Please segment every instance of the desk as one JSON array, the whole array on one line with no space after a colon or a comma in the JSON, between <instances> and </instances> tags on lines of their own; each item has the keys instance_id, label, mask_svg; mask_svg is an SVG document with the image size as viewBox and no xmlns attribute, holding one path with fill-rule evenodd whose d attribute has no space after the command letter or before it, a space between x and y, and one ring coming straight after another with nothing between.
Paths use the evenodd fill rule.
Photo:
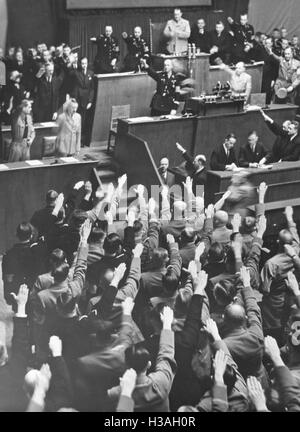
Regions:
<instances>
[{"instance_id":1,"label":"desk","mask_svg":"<svg viewBox=\"0 0 300 432\"><path fill-rule=\"evenodd\" d=\"M29 221L35 210L45 206L45 195L49 189L55 189L59 193L63 192L67 196L70 192L77 181L83 180L91 180L95 186L99 184L99 180L94 169L97 165L98 161L86 161L81 158L77 158L78 163L63 163L51 165L55 160L42 161L41 166L30 166L27 162L22 162L7 164L8 170L0 170L0 200L1 204L0 211L0 253L2 253L15 242L15 234L17 225L23 221Z\"/></svg>"},{"instance_id":2,"label":"desk","mask_svg":"<svg viewBox=\"0 0 300 432\"><path fill-rule=\"evenodd\" d=\"M42 148L43 138L46 136L55 136L57 132L57 124L54 122L48 122L46 123L38 123L34 124L35 131L36 133L36 137L31 147L31 154L30 152L31 159L42 159ZM3 144L5 139L11 140L11 126L2 125ZM1 154L1 158L5 155Z\"/></svg>"},{"instance_id":3,"label":"desk","mask_svg":"<svg viewBox=\"0 0 300 432\"><path fill-rule=\"evenodd\" d=\"M124 120L120 120L118 126L118 134L124 134L128 133L146 141L155 163L158 165L162 157L168 157L170 161L170 168L179 165L182 161L182 156L177 150L175 145L177 141L186 149L191 156L198 154L204 154L209 162L212 151L216 146L222 142L228 133L233 132L237 135L237 141L236 150L239 154L239 148L247 142L248 133L252 130L256 130L262 139L263 144L270 150L275 140L275 137L266 125L260 113L253 111L252 112L232 114L219 116L201 117L187 118L177 117L167 120L162 120L159 118L151 118L140 121L139 119ZM293 105L271 105L269 110L265 111L276 121L282 123L285 119L294 119L298 107Z\"/></svg>"},{"instance_id":4,"label":"desk","mask_svg":"<svg viewBox=\"0 0 300 432\"><path fill-rule=\"evenodd\" d=\"M285 221L281 213L286 206L299 207L297 211L298 216L300 216L300 160L296 162L285 162L274 164L272 170L258 169L248 169L251 174L250 179L251 183L256 187L262 182L266 182L268 189L265 198L266 210L273 219L267 221L269 226L273 223L277 224ZM232 176L232 172L224 171L208 171L207 176L207 183L205 193L205 199L206 205L217 202L228 188L230 184Z\"/></svg>"},{"instance_id":5,"label":"desk","mask_svg":"<svg viewBox=\"0 0 300 432\"><path fill-rule=\"evenodd\" d=\"M131 117L150 115L150 104L154 93L156 89L156 82L145 73L119 73L117 74L111 74L97 75L97 93L95 105L95 111L92 135L92 142L97 143L97 146L105 145L107 143L110 127L112 106L123 105L130 104L131 113Z\"/></svg>"}]
</instances>

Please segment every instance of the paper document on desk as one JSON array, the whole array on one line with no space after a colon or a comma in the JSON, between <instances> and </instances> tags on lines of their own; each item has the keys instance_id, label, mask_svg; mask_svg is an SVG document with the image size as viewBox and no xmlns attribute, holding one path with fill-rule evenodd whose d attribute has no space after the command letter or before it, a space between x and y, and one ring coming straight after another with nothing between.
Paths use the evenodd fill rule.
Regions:
<instances>
[{"instance_id":1,"label":"paper document on desk","mask_svg":"<svg viewBox=\"0 0 300 432\"><path fill-rule=\"evenodd\" d=\"M262 108L260 106L256 105L249 105L246 107L246 111L260 111Z\"/></svg>"},{"instance_id":2,"label":"paper document on desk","mask_svg":"<svg viewBox=\"0 0 300 432\"><path fill-rule=\"evenodd\" d=\"M60 158L63 162L68 163L79 163L79 160L73 157L63 157L61 158Z\"/></svg>"},{"instance_id":3,"label":"paper document on desk","mask_svg":"<svg viewBox=\"0 0 300 432\"><path fill-rule=\"evenodd\" d=\"M7 166L3 164L0 164L0 170L8 170L11 169Z\"/></svg>"},{"instance_id":4,"label":"paper document on desk","mask_svg":"<svg viewBox=\"0 0 300 432\"><path fill-rule=\"evenodd\" d=\"M42 162L38 160L29 160L25 162L27 163L27 164L31 166L39 166L43 165L43 162Z\"/></svg>"},{"instance_id":5,"label":"paper document on desk","mask_svg":"<svg viewBox=\"0 0 300 432\"><path fill-rule=\"evenodd\" d=\"M154 121L154 119L155 118L151 117L143 116L145 117L140 117L127 119L128 123L134 123L145 122Z\"/></svg>"},{"instance_id":6,"label":"paper document on desk","mask_svg":"<svg viewBox=\"0 0 300 432\"><path fill-rule=\"evenodd\" d=\"M273 168L273 165L261 165L257 167L260 169L262 169L269 170Z\"/></svg>"}]
</instances>

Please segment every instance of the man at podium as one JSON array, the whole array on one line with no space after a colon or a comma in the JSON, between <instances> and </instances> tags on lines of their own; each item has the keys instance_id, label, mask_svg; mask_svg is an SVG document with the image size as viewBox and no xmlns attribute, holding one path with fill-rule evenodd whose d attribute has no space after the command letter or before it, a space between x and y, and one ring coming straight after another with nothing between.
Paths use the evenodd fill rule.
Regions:
<instances>
[{"instance_id":1,"label":"man at podium","mask_svg":"<svg viewBox=\"0 0 300 432\"><path fill-rule=\"evenodd\" d=\"M186 53L188 48L188 40L191 35L191 31L189 21L182 18L182 13L180 9L176 8L174 11L174 18L168 21L164 30L164 35L168 40L166 50L169 54L179 54Z\"/></svg>"}]
</instances>

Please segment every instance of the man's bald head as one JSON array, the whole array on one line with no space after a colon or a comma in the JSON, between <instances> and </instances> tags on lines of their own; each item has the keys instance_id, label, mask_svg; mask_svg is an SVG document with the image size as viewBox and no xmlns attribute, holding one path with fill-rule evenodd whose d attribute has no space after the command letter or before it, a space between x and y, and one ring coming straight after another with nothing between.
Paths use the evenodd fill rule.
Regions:
<instances>
[{"instance_id":1,"label":"man's bald head","mask_svg":"<svg viewBox=\"0 0 300 432\"><path fill-rule=\"evenodd\" d=\"M214 226L215 228L222 227L226 226L228 222L229 218L227 212L220 210L216 212L214 218Z\"/></svg>"},{"instance_id":2,"label":"man's bald head","mask_svg":"<svg viewBox=\"0 0 300 432\"><path fill-rule=\"evenodd\" d=\"M245 327L246 325L246 316L245 309L241 306L237 304L231 304L226 307L224 314L224 323L230 328L236 328Z\"/></svg>"},{"instance_id":3,"label":"man's bald head","mask_svg":"<svg viewBox=\"0 0 300 432\"><path fill-rule=\"evenodd\" d=\"M279 232L279 241L281 245L288 244L288 245L292 245L294 239L292 234L291 233L288 229L284 229Z\"/></svg>"}]
</instances>

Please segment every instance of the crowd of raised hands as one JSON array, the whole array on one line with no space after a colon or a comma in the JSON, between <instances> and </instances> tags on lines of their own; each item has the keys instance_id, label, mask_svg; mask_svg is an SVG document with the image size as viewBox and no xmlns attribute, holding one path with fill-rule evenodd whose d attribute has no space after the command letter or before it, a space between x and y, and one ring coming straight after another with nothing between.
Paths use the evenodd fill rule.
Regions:
<instances>
[{"instance_id":1,"label":"crowd of raised hands","mask_svg":"<svg viewBox=\"0 0 300 432\"><path fill-rule=\"evenodd\" d=\"M226 205L232 191L226 192L217 203L205 206L204 196L194 196L192 180L188 177L184 183L186 201L171 201L168 187L162 188L159 199L147 198L147 191L142 184L135 187L136 198L125 210L121 208L126 179L123 175L115 186L111 183L105 193L101 188L94 192L90 183L81 181L74 186L73 197L81 192L83 210L77 208L71 198L59 193L50 210L54 228L62 250L66 241L78 234L77 246L71 262L65 260L36 275L36 281L11 289L14 274L10 274L11 303L15 312L12 354L9 359L3 342L1 365L9 367L11 375L18 371L20 381L18 385L26 390L27 403L24 409L30 412L67 410L158 411L300 411L300 386L295 372L300 366L297 359L300 297L298 272L300 268L299 241L292 206L285 209L286 228L278 232L278 250L272 253L263 245L269 224L263 209L268 186L262 182L257 189L256 215L226 214ZM83 220L76 231L68 223L79 209ZM277 325L267 322L271 314L280 318ZM46 243L49 232L41 236ZM126 213L124 218L120 217L122 210ZM276 389L277 399L272 396Z\"/></svg>"}]
</instances>

